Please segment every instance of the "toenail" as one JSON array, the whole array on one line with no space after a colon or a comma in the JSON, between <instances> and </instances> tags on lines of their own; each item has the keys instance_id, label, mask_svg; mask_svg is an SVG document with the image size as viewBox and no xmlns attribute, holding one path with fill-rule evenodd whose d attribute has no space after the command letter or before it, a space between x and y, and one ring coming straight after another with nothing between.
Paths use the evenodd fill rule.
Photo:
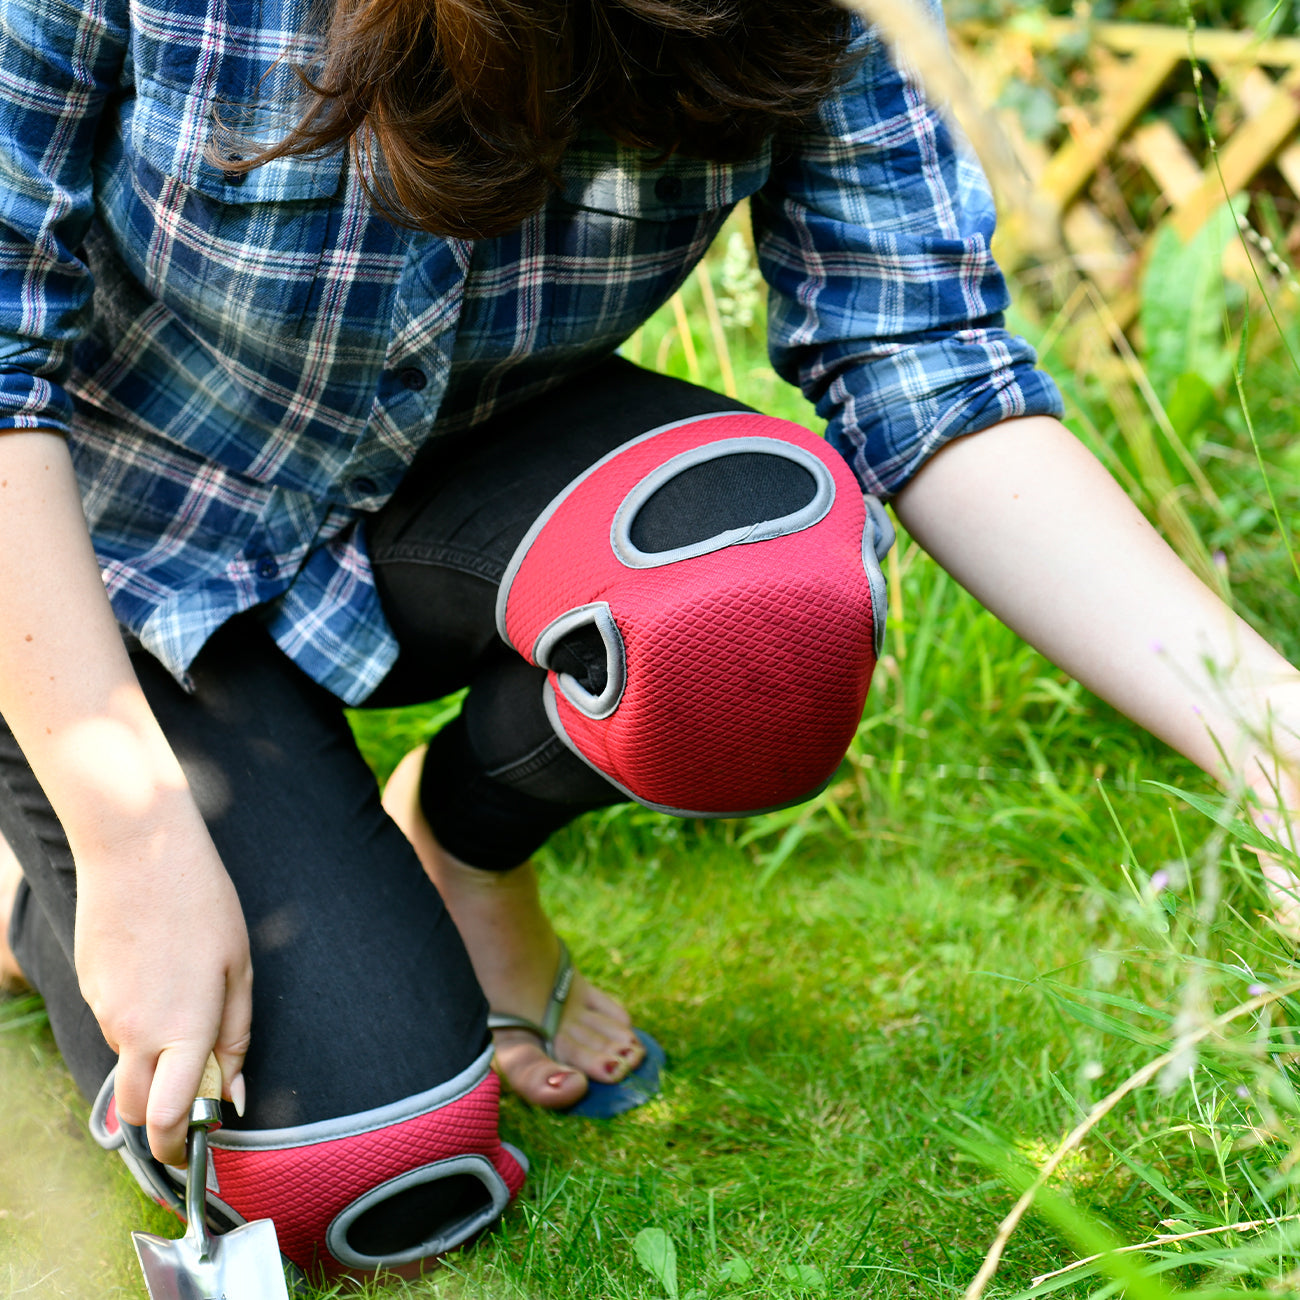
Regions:
<instances>
[{"instance_id":1,"label":"toenail","mask_svg":"<svg viewBox=\"0 0 1300 1300\"><path fill-rule=\"evenodd\" d=\"M605 1063L605 1070L608 1075L613 1076L620 1070L620 1062L610 1060Z\"/></svg>"},{"instance_id":2,"label":"toenail","mask_svg":"<svg viewBox=\"0 0 1300 1300\"><path fill-rule=\"evenodd\" d=\"M559 1087L566 1080L572 1076L573 1072L566 1071L553 1074L547 1078L548 1085L554 1088Z\"/></svg>"}]
</instances>

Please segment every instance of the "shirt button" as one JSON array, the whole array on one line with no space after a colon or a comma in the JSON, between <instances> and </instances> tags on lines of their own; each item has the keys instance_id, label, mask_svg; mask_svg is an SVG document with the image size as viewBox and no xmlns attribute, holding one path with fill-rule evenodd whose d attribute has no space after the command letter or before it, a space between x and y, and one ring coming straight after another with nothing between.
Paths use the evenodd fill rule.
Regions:
<instances>
[{"instance_id":1,"label":"shirt button","mask_svg":"<svg viewBox=\"0 0 1300 1300\"><path fill-rule=\"evenodd\" d=\"M374 479L364 476L355 478L352 482L353 490L360 495L369 496L375 494L377 490L377 484Z\"/></svg>"},{"instance_id":2,"label":"shirt button","mask_svg":"<svg viewBox=\"0 0 1300 1300\"><path fill-rule=\"evenodd\" d=\"M398 378L402 385L409 390L415 392L423 390L427 384L427 377L424 371L417 367L412 367L403 368L399 373Z\"/></svg>"},{"instance_id":3,"label":"shirt button","mask_svg":"<svg viewBox=\"0 0 1300 1300\"><path fill-rule=\"evenodd\" d=\"M682 196L683 190L683 183L680 177L673 175L663 175L655 182L655 194L661 201L672 202L679 200Z\"/></svg>"},{"instance_id":4,"label":"shirt button","mask_svg":"<svg viewBox=\"0 0 1300 1300\"><path fill-rule=\"evenodd\" d=\"M277 577L279 572L279 566L275 559L268 557L263 557L257 562L256 571L259 578L268 581Z\"/></svg>"}]
</instances>

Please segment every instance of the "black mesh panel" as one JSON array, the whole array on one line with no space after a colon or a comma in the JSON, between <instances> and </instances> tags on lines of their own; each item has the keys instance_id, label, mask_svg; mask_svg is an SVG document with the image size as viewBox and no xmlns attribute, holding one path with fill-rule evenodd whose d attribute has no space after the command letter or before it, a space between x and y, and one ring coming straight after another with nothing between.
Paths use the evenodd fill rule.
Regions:
<instances>
[{"instance_id":1,"label":"black mesh panel","mask_svg":"<svg viewBox=\"0 0 1300 1300\"><path fill-rule=\"evenodd\" d=\"M491 1198L485 1184L471 1173L457 1173L444 1178L407 1187L367 1209L352 1222L346 1233L348 1245L360 1255L375 1258L392 1257L423 1244L445 1227L464 1222L491 1205Z\"/></svg>"},{"instance_id":2,"label":"black mesh panel","mask_svg":"<svg viewBox=\"0 0 1300 1300\"><path fill-rule=\"evenodd\" d=\"M806 468L784 457L760 452L740 452L721 456L687 468L659 487L636 512L629 531L632 543L643 553L653 554L695 545L728 530L746 527L793 513L812 502L817 490L816 480Z\"/></svg>"},{"instance_id":3,"label":"black mesh panel","mask_svg":"<svg viewBox=\"0 0 1300 1300\"><path fill-rule=\"evenodd\" d=\"M593 624L586 624L565 635L552 649L548 657L548 667L555 671L570 674L589 693L598 697L608 683L608 653L599 629Z\"/></svg>"}]
</instances>

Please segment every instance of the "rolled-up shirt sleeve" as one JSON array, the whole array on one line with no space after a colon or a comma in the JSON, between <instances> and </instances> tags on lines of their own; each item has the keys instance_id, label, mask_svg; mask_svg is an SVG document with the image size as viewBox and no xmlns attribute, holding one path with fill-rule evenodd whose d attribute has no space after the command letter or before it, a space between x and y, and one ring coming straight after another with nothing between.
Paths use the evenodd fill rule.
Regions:
<instances>
[{"instance_id":1,"label":"rolled-up shirt sleeve","mask_svg":"<svg viewBox=\"0 0 1300 1300\"><path fill-rule=\"evenodd\" d=\"M760 265L769 284L769 346L776 371L801 387L828 423L827 437L847 459L866 490L885 498L896 494L938 449L953 439L1015 416L1062 413L1060 393L1040 369L1032 347L1003 326L1008 290L989 250L996 217L987 182L974 159L928 102L916 80L896 66L881 41L858 25L853 39L856 59L840 93L823 104L814 122L786 144L769 181L752 205Z\"/></svg>"},{"instance_id":2,"label":"rolled-up shirt sleeve","mask_svg":"<svg viewBox=\"0 0 1300 1300\"><path fill-rule=\"evenodd\" d=\"M73 406L61 383L67 374L70 349L88 325L92 282L78 251L94 214L93 153L105 103L117 89L127 41L125 18L115 0L4 0L0 5L0 431L37 427L67 430Z\"/></svg>"}]
</instances>

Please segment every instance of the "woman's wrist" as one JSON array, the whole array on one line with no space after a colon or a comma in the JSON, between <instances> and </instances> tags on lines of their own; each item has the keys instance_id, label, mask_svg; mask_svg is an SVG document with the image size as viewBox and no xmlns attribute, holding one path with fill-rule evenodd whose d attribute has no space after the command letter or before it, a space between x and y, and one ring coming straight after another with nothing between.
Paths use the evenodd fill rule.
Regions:
<instances>
[{"instance_id":1,"label":"woman's wrist","mask_svg":"<svg viewBox=\"0 0 1300 1300\"><path fill-rule=\"evenodd\" d=\"M79 716L51 730L28 756L63 827L78 861L127 851L163 821L197 818L184 773L135 682L116 694L111 708Z\"/></svg>"},{"instance_id":2,"label":"woman's wrist","mask_svg":"<svg viewBox=\"0 0 1300 1300\"><path fill-rule=\"evenodd\" d=\"M1248 792L1260 808L1300 808L1300 677L1268 647L1255 665L1240 667L1239 676L1252 678L1249 683L1232 692L1230 680L1215 680L1204 694L1209 702L1201 715L1211 750L1209 760L1201 764L1227 791Z\"/></svg>"}]
</instances>

